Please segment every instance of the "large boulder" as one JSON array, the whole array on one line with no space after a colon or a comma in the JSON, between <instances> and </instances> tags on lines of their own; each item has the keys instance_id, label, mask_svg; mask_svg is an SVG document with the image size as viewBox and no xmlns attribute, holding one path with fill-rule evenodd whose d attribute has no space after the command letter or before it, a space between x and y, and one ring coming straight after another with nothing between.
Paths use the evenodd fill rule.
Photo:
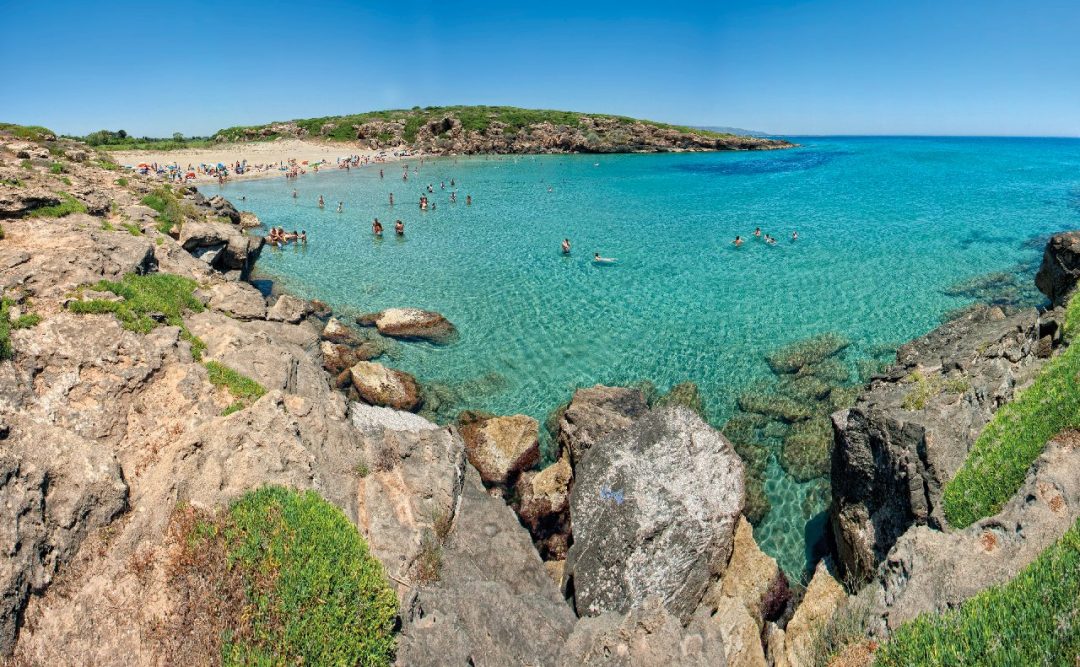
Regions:
<instances>
[{"instance_id":1,"label":"large boulder","mask_svg":"<svg viewBox=\"0 0 1080 667\"><path fill-rule=\"evenodd\" d=\"M267 310L267 319L271 321L286 322L286 323L295 324L303 320L310 312L310 306L306 301L286 294L279 296L273 305Z\"/></svg>"},{"instance_id":2,"label":"large boulder","mask_svg":"<svg viewBox=\"0 0 1080 667\"><path fill-rule=\"evenodd\" d=\"M579 619L559 655L558 664L562 667L593 666L614 667L648 667L667 664L697 667L719 667L734 664L724 656L727 637L723 636L719 625L697 617L686 627L664 607L662 600L653 597L624 615L613 612Z\"/></svg>"},{"instance_id":3,"label":"large boulder","mask_svg":"<svg viewBox=\"0 0 1080 667\"><path fill-rule=\"evenodd\" d=\"M262 236L249 236L242 233L238 228L228 224L187 221L180 230L179 242L183 248L209 265L223 272L239 271L241 278L246 278L260 254L265 241Z\"/></svg>"},{"instance_id":4,"label":"large boulder","mask_svg":"<svg viewBox=\"0 0 1080 667\"><path fill-rule=\"evenodd\" d=\"M557 442L570 454L571 462L575 465L588 449L608 434L628 427L648 411L648 403L643 392L635 389L597 385L593 387L576 390L571 401L559 418Z\"/></svg>"},{"instance_id":5,"label":"large boulder","mask_svg":"<svg viewBox=\"0 0 1080 667\"><path fill-rule=\"evenodd\" d=\"M380 333L385 336L408 340L424 340L437 343L445 343L453 339L457 329L440 313L413 308L391 308L369 316L361 317L358 321L362 324L373 323Z\"/></svg>"},{"instance_id":6,"label":"large boulder","mask_svg":"<svg viewBox=\"0 0 1080 667\"><path fill-rule=\"evenodd\" d=\"M914 524L943 528L942 489L961 466L977 436L999 406L1011 399L1017 387L1031 378L1042 365L1037 344L1042 334L1039 314L1032 310L1005 316L1001 309L981 307L900 348L897 355L898 363L884 375L875 377L850 409L833 414L834 444L831 466L833 500L830 515L841 566L856 579L866 581L901 534Z\"/></svg>"},{"instance_id":7,"label":"large boulder","mask_svg":"<svg viewBox=\"0 0 1080 667\"><path fill-rule=\"evenodd\" d=\"M567 575L573 589L579 616L592 616L608 611L626 612L650 596L660 597L670 611L685 622L693 614L712 579L722 574L731 554L735 527L744 503L743 464L728 441L692 411L678 405L651 412L633 423L629 429L612 433L595 444L576 466L570 507L575 539L567 557Z\"/></svg>"},{"instance_id":8,"label":"large boulder","mask_svg":"<svg viewBox=\"0 0 1080 667\"><path fill-rule=\"evenodd\" d=\"M485 484L493 486L511 486L521 473L539 463L539 425L536 420L523 414L503 417L483 417L462 424L461 431L469 461L478 471Z\"/></svg>"},{"instance_id":9,"label":"large boulder","mask_svg":"<svg viewBox=\"0 0 1080 667\"><path fill-rule=\"evenodd\" d=\"M242 217L241 214L230 201L221 195L214 195L205 202L210 207L214 214L228 219L230 223L240 225Z\"/></svg>"},{"instance_id":10,"label":"large boulder","mask_svg":"<svg viewBox=\"0 0 1080 667\"><path fill-rule=\"evenodd\" d=\"M740 516L735 533L732 555L722 577L713 584L705 596L702 604L717 609L725 605L724 598L732 598L744 606L760 632L768 616L781 612L788 601L784 596L787 592L786 581L775 560L761 551L753 535L753 528L745 517Z\"/></svg>"},{"instance_id":11,"label":"large boulder","mask_svg":"<svg viewBox=\"0 0 1080 667\"><path fill-rule=\"evenodd\" d=\"M321 335L324 340L352 347L360 345L363 341L357 332L341 322L337 318L331 317L326 323Z\"/></svg>"},{"instance_id":12,"label":"large boulder","mask_svg":"<svg viewBox=\"0 0 1080 667\"><path fill-rule=\"evenodd\" d=\"M412 376L405 372L389 368L374 362L360 361L350 368L351 384L361 399L368 404L415 412L422 403L419 384Z\"/></svg>"},{"instance_id":13,"label":"large boulder","mask_svg":"<svg viewBox=\"0 0 1080 667\"><path fill-rule=\"evenodd\" d=\"M1063 305L1076 286L1077 282L1080 278L1080 232L1074 231L1054 235L1045 246L1042 262L1035 279L1036 285L1055 305Z\"/></svg>"}]
</instances>

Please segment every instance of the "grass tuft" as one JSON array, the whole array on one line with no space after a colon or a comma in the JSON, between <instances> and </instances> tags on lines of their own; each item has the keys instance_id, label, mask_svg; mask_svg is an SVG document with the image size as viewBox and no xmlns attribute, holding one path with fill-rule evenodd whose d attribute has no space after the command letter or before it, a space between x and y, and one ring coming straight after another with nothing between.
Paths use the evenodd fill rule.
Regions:
<instances>
[{"instance_id":1,"label":"grass tuft","mask_svg":"<svg viewBox=\"0 0 1080 667\"><path fill-rule=\"evenodd\" d=\"M29 217L34 218L58 218L77 213L86 213L87 209L85 205L67 193L60 192L61 202L55 205L38 208L29 213Z\"/></svg>"},{"instance_id":2,"label":"grass tuft","mask_svg":"<svg viewBox=\"0 0 1080 667\"><path fill-rule=\"evenodd\" d=\"M266 389L261 384L225 365L215 361L209 361L204 364L208 371L210 382L216 386L222 386L228 389L231 395L240 401L249 402L256 400L266 394Z\"/></svg>"}]
</instances>

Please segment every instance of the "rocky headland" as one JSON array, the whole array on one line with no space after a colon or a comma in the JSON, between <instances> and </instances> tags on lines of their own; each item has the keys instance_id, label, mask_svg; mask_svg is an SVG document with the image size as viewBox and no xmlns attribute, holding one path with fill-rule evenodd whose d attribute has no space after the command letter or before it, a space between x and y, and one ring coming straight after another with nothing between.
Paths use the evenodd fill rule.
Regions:
<instances>
[{"instance_id":1,"label":"rocky headland","mask_svg":"<svg viewBox=\"0 0 1080 667\"><path fill-rule=\"evenodd\" d=\"M941 491L992 414L1065 346L1063 311L1007 313L980 309L902 348L895 366L869 380L853 406L832 416L832 520L838 549L804 582L791 581L757 545L747 517L749 458L703 418L697 392L684 385L659 398L637 388L584 387L548 421L557 448L554 464L539 468L539 422L523 415L464 414L446 427L422 417L435 399L419 379L393 368L384 355L392 344L447 343L457 334L439 314L402 307L363 317L356 328L321 303L262 293L246 281L263 245L252 217L223 200L119 171L103 154L41 132L29 135L0 134L0 496L6 558L0 566L0 654L18 664L214 664L228 661L221 634L244 623L248 589L221 589L212 568L192 568L191 544L206 544L211 519L185 523L185 517L219 515L253 490L269 486L314 492L348 520L379 565L377 580L392 591L397 665L809 665L822 663L826 630L854 604L867 610L864 632L847 643L875 642L915 615L954 607L987 586L1007 580L1062 534L1080 513L1080 453L1068 433L1054 440L1033 466L1022 489L999 513L962 529L951 529L941 515ZM782 381L814 394L826 410L831 390L811 387L839 342L815 341L813 373L803 357L776 357ZM1058 304L1073 288L1076 266L1050 243L1043 288ZM795 424L820 419L809 412L785 417ZM855 597L837 581L866 582Z\"/></svg>"},{"instance_id":2,"label":"rocky headland","mask_svg":"<svg viewBox=\"0 0 1080 667\"><path fill-rule=\"evenodd\" d=\"M468 106L464 107L429 107L272 123L260 126L228 128L216 133L213 140L223 142L263 141L292 138L351 142L365 149L406 149L434 155L463 154L614 153L737 150L767 150L793 147L791 143L778 139L735 135L618 116L498 107Z\"/></svg>"}]
</instances>

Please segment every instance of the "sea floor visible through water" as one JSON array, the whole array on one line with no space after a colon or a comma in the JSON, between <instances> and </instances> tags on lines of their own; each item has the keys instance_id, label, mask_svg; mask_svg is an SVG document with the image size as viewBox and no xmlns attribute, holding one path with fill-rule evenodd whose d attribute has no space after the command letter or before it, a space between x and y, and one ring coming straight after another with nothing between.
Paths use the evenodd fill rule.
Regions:
<instances>
[{"instance_id":1,"label":"sea floor visible through water","mask_svg":"<svg viewBox=\"0 0 1080 667\"><path fill-rule=\"evenodd\" d=\"M767 152L630 155L512 156L411 160L406 182L400 164L379 165L302 177L202 186L207 195L220 192L270 226L308 231L308 245L264 249L257 271L294 294L327 302L339 313L356 314L404 305L438 310L457 325L460 337L450 345L395 343L386 363L417 375L435 399L435 417L446 420L465 408L533 416L542 422L579 387L653 382L660 392L686 380L698 384L710 422L721 428L735 412L739 395L778 384L765 355L800 340L831 333L851 342L838 356L856 384L859 368L938 325L950 312L979 300L1030 305L1041 301L1030 285L1048 235L1080 226L1080 140L928 138L806 138L793 150ZM757 539L791 576L799 578L813 563L826 522L827 480L798 481L783 469L773 448L764 469L764 490L772 509L754 528ZM372 238L371 221L377 216L388 231L383 239ZM778 240L773 246L753 236L756 226ZM594 252L619 261L605 266L590 261ZM419 211L421 194L436 204L435 210ZM391 232L397 218L407 226L403 238ZM570 256L559 252L563 237L573 244Z\"/></svg>"}]
</instances>

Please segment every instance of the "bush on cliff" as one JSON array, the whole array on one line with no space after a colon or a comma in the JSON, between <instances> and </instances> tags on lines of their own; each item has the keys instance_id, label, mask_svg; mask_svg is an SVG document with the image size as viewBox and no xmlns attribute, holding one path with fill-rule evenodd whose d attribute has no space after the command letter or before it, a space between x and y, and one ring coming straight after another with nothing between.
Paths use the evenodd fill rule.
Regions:
<instances>
[{"instance_id":1,"label":"bush on cliff","mask_svg":"<svg viewBox=\"0 0 1080 667\"><path fill-rule=\"evenodd\" d=\"M965 602L957 609L941 614L925 614L900 627L878 651L876 664L885 667L915 665L1052 665L1064 667L1080 664L1080 520L1056 544L1048 549L1009 583L988 589Z\"/></svg>"},{"instance_id":2,"label":"bush on cliff","mask_svg":"<svg viewBox=\"0 0 1080 667\"><path fill-rule=\"evenodd\" d=\"M61 200L58 204L38 208L33 210L28 217L37 218L58 218L77 213L87 213L87 208L84 204L68 194L63 192L59 193Z\"/></svg>"},{"instance_id":3,"label":"bush on cliff","mask_svg":"<svg viewBox=\"0 0 1080 667\"><path fill-rule=\"evenodd\" d=\"M978 437L964 464L946 487L944 493L944 512L949 523L957 527L965 527L981 519L997 513L1020 488L1030 467L1039 456L1050 439L1064 429L1080 427L1080 388L1076 379L1080 373L1080 344L1073 344L1046 365L1033 383L997 412ZM1074 298L1069 305L1070 311L1080 306L1080 299Z\"/></svg>"},{"instance_id":4,"label":"bush on cliff","mask_svg":"<svg viewBox=\"0 0 1080 667\"><path fill-rule=\"evenodd\" d=\"M184 603L172 628L164 628L162 640L169 645L169 653L201 662L217 658L226 665L270 664L385 665L392 661L395 647L394 628L398 602L378 560L371 555L365 541L341 511L311 491L300 493L279 487L266 487L247 493L216 518L188 507L178 509L171 531L179 546L171 570L171 585Z\"/></svg>"},{"instance_id":5,"label":"bush on cliff","mask_svg":"<svg viewBox=\"0 0 1080 667\"><path fill-rule=\"evenodd\" d=\"M179 197L166 186L155 190L141 200L143 204L154 210L159 214L157 227L159 231L165 234L170 234L174 227L182 227L184 219L190 212L186 210Z\"/></svg>"}]
</instances>

